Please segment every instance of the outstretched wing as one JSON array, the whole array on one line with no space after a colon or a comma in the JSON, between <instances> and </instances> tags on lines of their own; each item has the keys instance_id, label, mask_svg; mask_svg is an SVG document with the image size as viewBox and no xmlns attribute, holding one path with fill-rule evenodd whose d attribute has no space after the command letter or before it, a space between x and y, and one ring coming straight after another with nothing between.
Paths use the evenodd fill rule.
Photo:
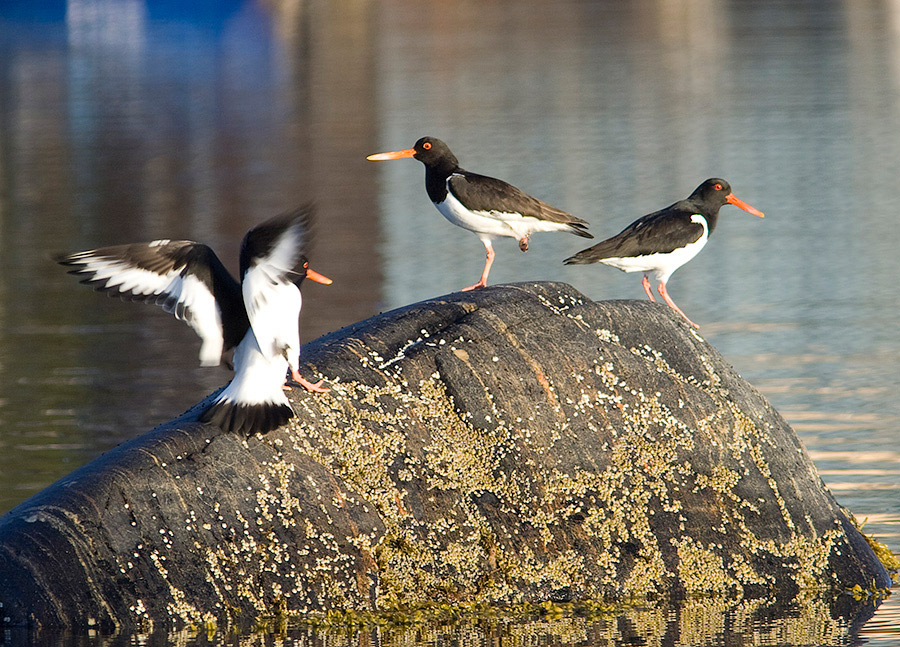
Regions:
<instances>
[{"instance_id":1,"label":"outstretched wing","mask_svg":"<svg viewBox=\"0 0 900 647\"><path fill-rule=\"evenodd\" d=\"M300 348L299 339L299 318L301 299L299 288L294 282L305 277L305 251L308 245L312 211L311 207L307 206L294 211L274 217L250 230L244 239L241 250L241 280L244 302L250 323L264 356L270 358L283 354L292 366L296 367Z\"/></svg>"},{"instance_id":2,"label":"outstretched wing","mask_svg":"<svg viewBox=\"0 0 900 647\"><path fill-rule=\"evenodd\" d=\"M200 359L203 366L219 365L224 347L234 346L238 331L224 329L221 305L215 296L220 295L225 302L230 299L240 305L240 288L208 246L188 241L157 240L150 242L108 247L56 257L55 261L70 268L69 273L79 277L83 283L97 290L129 300L156 304L188 324L202 339Z\"/></svg>"}]
</instances>

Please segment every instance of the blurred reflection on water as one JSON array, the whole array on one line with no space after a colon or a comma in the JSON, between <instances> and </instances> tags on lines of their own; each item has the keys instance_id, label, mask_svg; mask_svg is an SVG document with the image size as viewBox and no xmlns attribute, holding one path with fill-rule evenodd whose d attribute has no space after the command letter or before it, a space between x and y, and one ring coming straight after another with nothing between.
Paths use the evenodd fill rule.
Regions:
<instances>
[{"instance_id":1,"label":"blurred reflection on water","mask_svg":"<svg viewBox=\"0 0 900 647\"><path fill-rule=\"evenodd\" d=\"M856 627L844 617L834 614L829 602L812 594L801 604L784 606L761 600L699 599L672 606L662 603L651 603L627 610L617 615L592 614L588 617L576 615L554 615L498 618L489 614L484 617L448 619L444 622L415 622L408 625L364 627L330 627L316 629L302 625L285 627L281 631L243 636L240 643L232 636L197 634L194 629L134 636L132 642L121 640L112 645L138 644L150 647L169 645L270 645L306 647L398 647L451 645L472 646L528 645L595 646L661 645L676 647L695 647L700 645L759 646L807 645L811 646L851 644ZM8 632L11 645L24 644L25 637ZM38 638L33 647L60 644ZM870 606L863 616L868 617L872 611Z\"/></svg>"},{"instance_id":2,"label":"blurred reflection on water","mask_svg":"<svg viewBox=\"0 0 900 647\"><path fill-rule=\"evenodd\" d=\"M477 238L445 222L426 199L421 164L411 161L371 164L367 153L407 147L425 133L447 140L466 168L505 179L590 221L596 237L614 234L635 218L683 197L708 175L726 177L739 197L767 212L762 222L728 206L707 249L673 276L668 289L705 335L792 422L838 499L896 551L900 549L900 451L898 443L900 355L896 193L900 155L900 8L892 2L576 2L452 3L268 0L189 3L101 0L38 3L0 2L0 512L99 453L179 413L230 378L224 369L199 369L194 334L156 309L107 300L79 286L48 259L50 253L160 237L197 239L209 243L233 271L243 232L264 217L312 199L320 212L313 265L336 281L331 287L305 285L303 335L306 340L390 307L452 291L476 280L484 252ZM600 266L566 267L560 261L586 244L571 235L537 234L527 255L511 241L499 240L491 281L567 280L592 298L643 298L638 277ZM875 645L899 613L891 599L870 624Z\"/></svg>"},{"instance_id":3,"label":"blurred reflection on water","mask_svg":"<svg viewBox=\"0 0 900 647\"><path fill-rule=\"evenodd\" d=\"M344 9L339 22L323 7L310 18L291 5L271 10L252 2L147 4L134 0L80 0L67 3L5 3L0 6L0 195L2 266L0 281L0 465L0 509L4 510L102 451L175 415L230 378L225 369L199 369L194 333L157 309L109 300L83 289L49 260L51 252L163 237L196 239L210 244L234 272L243 232L264 217L315 199L319 214L314 266L334 279L340 290L308 288L303 331L306 340L371 314L381 293L373 183L359 182L374 120L353 111L370 91L368 34L355 29L366 22L358 10ZM315 43L303 34L317 23Z\"/></svg>"}]
</instances>

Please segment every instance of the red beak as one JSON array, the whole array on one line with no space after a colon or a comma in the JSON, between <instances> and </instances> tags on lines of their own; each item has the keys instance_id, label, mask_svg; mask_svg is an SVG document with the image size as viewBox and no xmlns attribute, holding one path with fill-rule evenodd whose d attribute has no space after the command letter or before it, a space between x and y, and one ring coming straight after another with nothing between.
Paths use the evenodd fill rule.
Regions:
<instances>
[{"instance_id":1,"label":"red beak","mask_svg":"<svg viewBox=\"0 0 900 647\"><path fill-rule=\"evenodd\" d=\"M406 158L413 158L416 152L414 148L409 149L395 151L375 154L367 156L367 160L375 161L390 160Z\"/></svg>"},{"instance_id":2,"label":"red beak","mask_svg":"<svg viewBox=\"0 0 900 647\"><path fill-rule=\"evenodd\" d=\"M332 282L332 280L308 268L307 269L306 274L306 278L319 283L326 285L330 285Z\"/></svg>"},{"instance_id":3,"label":"red beak","mask_svg":"<svg viewBox=\"0 0 900 647\"><path fill-rule=\"evenodd\" d=\"M759 217L764 217L764 213L758 210L739 199L732 193L726 196L726 202L736 206L747 212Z\"/></svg>"}]
</instances>

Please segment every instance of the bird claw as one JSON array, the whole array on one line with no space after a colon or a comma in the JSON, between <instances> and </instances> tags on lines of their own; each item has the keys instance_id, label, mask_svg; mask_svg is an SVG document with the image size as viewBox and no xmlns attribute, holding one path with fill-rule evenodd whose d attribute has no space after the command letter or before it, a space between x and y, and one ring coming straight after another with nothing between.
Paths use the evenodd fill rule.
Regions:
<instances>
[{"instance_id":1,"label":"bird claw","mask_svg":"<svg viewBox=\"0 0 900 647\"><path fill-rule=\"evenodd\" d=\"M292 380L310 392L324 393L330 391L329 388L321 386L325 380L320 380L315 383L310 382L298 374L300 373L293 372L291 376ZM286 383L283 387L284 390L290 390L292 386Z\"/></svg>"},{"instance_id":2,"label":"bird claw","mask_svg":"<svg viewBox=\"0 0 900 647\"><path fill-rule=\"evenodd\" d=\"M486 287L486 282L484 281L479 281L479 282L471 286L466 287L461 289L461 291L465 292L466 291L470 291Z\"/></svg>"},{"instance_id":3,"label":"bird claw","mask_svg":"<svg viewBox=\"0 0 900 647\"><path fill-rule=\"evenodd\" d=\"M312 392L321 393L325 393L330 391L330 389L326 387L321 386L325 380L320 380L316 383L312 383L305 380L299 383L308 391Z\"/></svg>"},{"instance_id":4,"label":"bird claw","mask_svg":"<svg viewBox=\"0 0 900 647\"><path fill-rule=\"evenodd\" d=\"M529 246L529 239L527 236L520 239L519 239L518 243L519 247L522 252L526 252L528 250Z\"/></svg>"}]
</instances>

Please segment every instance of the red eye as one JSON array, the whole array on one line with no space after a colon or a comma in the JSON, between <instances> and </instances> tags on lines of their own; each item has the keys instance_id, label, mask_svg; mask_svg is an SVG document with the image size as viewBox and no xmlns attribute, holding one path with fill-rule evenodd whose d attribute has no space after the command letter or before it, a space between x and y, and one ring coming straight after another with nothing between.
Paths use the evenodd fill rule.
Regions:
<instances>
[{"instance_id":1,"label":"red eye","mask_svg":"<svg viewBox=\"0 0 900 647\"><path fill-rule=\"evenodd\" d=\"M719 191L723 189L723 187L721 184L717 183L714 188L715 188L716 191Z\"/></svg>"},{"instance_id":2,"label":"red eye","mask_svg":"<svg viewBox=\"0 0 900 647\"><path fill-rule=\"evenodd\" d=\"M428 150L432 148L432 144L430 142L426 142L424 143L423 144L423 149Z\"/></svg>"}]
</instances>

